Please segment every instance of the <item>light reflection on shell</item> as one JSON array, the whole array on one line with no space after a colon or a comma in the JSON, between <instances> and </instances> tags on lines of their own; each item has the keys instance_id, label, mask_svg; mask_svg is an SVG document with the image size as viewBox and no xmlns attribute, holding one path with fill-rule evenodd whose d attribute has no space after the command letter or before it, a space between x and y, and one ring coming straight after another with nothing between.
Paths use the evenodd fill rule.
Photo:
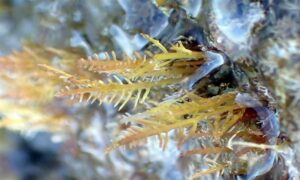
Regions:
<instances>
[{"instance_id":1,"label":"light reflection on shell","mask_svg":"<svg viewBox=\"0 0 300 180\"><path fill-rule=\"evenodd\" d=\"M257 24L265 19L263 7L258 3L243 2L235 0L213 0L211 3L211 8L209 16L209 24L210 34L214 40L215 45L219 48L226 52L233 60L237 60L238 58L248 54L252 47L252 41L253 36L252 32Z\"/></svg>"}]
</instances>

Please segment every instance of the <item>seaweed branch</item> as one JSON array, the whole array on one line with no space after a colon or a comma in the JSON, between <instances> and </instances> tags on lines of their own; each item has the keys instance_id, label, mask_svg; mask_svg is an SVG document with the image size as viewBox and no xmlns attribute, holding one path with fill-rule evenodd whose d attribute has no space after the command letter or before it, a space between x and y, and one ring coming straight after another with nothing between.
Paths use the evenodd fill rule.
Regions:
<instances>
[{"instance_id":1,"label":"seaweed branch","mask_svg":"<svg viewBox=\"0 0 300 180\"><path fill-rule=\"evenodd\" d=\"M79 69L98 74L107 74L107 78L101 79L95 75L91 75L86 77L79 75L72 75L59 69L50 66L46 64L40 64L39 66L55 75L60 79L65 81L65 87L56 95L61 96L71 96L73 98L77 97L81 103L85 98L87 102L93 103L97 100L100 106L104 102L112 103L116 106L120 105L119 110L123 108L130 99L134 99L134 107L136 107L138 103L144 103L150 92L150 90L159 88L160 89L181 83L185 78L193 73L200 66L204 59L203 53L189 50L184 47L181 42L171 46L170 51L156 40L146 35L142 35L160 49L162 52L155 53L153 54L148 52L146 56L136 52L135 57L124 56L122 60L118 60L116 55L113 51L111 54L105 53L106 57L102 60L96 55L88 60L82 59L79 60L78 64Z\"/></svg>"},{"instance_id":2,"label":"seaweed branch","mask_svg":"<svg viewBox=\"0 0 300 180\"><path fill-rule=\"evenodd\" d=\"M236 103L235 102L235 93L231 93L213 97L211 98L202 98L193 93L188 94L175 100L160 103L158 106L142 113L124 118L122 121L128 121L135 124L135 126L131 127L126 130L126 134L110 146L107 150L108 152L120 146L128 145L155 135L161 136L162 133L168 134L171 130L180 129L188 129L187 137L192 136L197 130L197 126L199 122L204 121L210 124L222 121L222 120L229 124L224 127L220 127L216 130L222 133L214 134L216 139L219 139L229 128L233 126L233 122L237 122L243 115L244 111L243 107ZM166 144L168 140L166 138L165 142L161 142L161 144ZM183 137L178 137L178 139L182 139ZM183 136L183 134L178 133Z\"/></svg>"}]
</instances>

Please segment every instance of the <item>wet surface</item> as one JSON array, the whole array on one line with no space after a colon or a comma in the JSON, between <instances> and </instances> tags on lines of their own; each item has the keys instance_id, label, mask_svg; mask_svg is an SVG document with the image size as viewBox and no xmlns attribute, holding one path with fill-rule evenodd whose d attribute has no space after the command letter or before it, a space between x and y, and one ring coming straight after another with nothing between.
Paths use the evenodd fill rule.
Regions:
<instances>
[{"instance_id":1,"label":"wet surface","mask_svg":"<svg viewBox=\"0 0 300 180\"><path fill-rule=\"evenodd\" d=\"M15 0L0 2L0 56L8 54L15 50L20 50L24 42L33 42L60 49L76 48L83 52L85 57L94 54L105 55L105 51L113 51L131 56L137 51L152 50L152 45L143 39L140 33L148 34L157 39L167 48L179 41L186 42L186 46L203 53L205 57L204 62L198 65L194 73L184 80L184 84L180 92L195 91L210 97L231 92L239 92L236 102L257 112L255 119L240 126L262 133L267 140L264 145L273 147L254 151L244 161L240 162L228 155L221 155L219 160L229 160L237 164L250 163L247 168L241 168L234 171L225 171L224 177L238 177L251 179L278 171L285 172L286 177L293 178L299 176L298 168L300 168L299 145L296 141L300 131L299 115L300 103L300 57L299 53L300 45L300 0L281 1L277 0L264 0L258 1L218 0L206 1L188 0L184 1L108 0L99 1L93 0L84 1L58 0L31 1ZM108 104L101 109L93 105L87 106L65 107L76 123L72 125L71 135L64 141L65 136L58 135L53 138L53 134L41 133L29 138L22 135L10 135L14 140L2 138L4 150L0 153L5 162L0 172L10 169L7 173L7 177L15 176L19 179L52 179L81 178L94 179L100 178L115 179L125 178L138 179L185 179L200 168L205 169L213 165L203 163L201 156L195 158L178 160L179 152L176 148L176 144L172 141L164 153L158 148L153 148L153 140L146 147L139 147L137 151L130 150L114 152L110 157L102 153L106 145L111 143L117 133L114 128L118 126L117 119L126 112L131 112L130 105L126 106L124 111L118 112L113 106ZM207 137L186 143L184 148L204 146L210 147L215 144ZM286 134L289 144L282 149L276 149L282 134ZM179 164L185 161L190 162L182 168ZM4 137L9 133L4 131L0 135ZM152 107L156 103L150 102L147 107ZM211 179L222 176L207 176ZM279 158L281 164L275 160ZM84 169L85 173L80 173Z\"/></svg>"}]
</instances>

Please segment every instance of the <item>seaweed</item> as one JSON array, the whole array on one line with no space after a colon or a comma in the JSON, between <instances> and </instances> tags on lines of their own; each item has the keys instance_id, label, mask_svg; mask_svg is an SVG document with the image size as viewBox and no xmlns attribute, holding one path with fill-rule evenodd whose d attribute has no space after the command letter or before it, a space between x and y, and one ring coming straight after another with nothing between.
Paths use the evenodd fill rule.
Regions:
<instances>
[{"instance_id":1,"label":"seaweed","mask_svg":"<svg viewBox=\"0 0 300 180\"><path fill-rule=\"evenodd\" d=\"M201 98L196 95L191 93L184 96L171 102L163 102L150 110L128 117L120 121L128 121L135 124L126 130L127 134L106 150L109 151L123 145L128 145L155 135L159 136L163 147L167 146L168 134L171 130L180 129L179 131L183 132L185 128L190 130L186 137L181 133L178 133L178 139L183 139L191 137L197 130L197 126L200 121L204 121L215 126L214 132L212 134L214 138L218 139L242 117L243 113L243 108L234 102L235 96L234 94L227 94L218 96L211 98ZM160 138L164 132L165 134L165 139ZM220 123L224 123L225 126L219 126Z\"/></svg>"},{"instance_id":2,"label":"seaweed","mask_svg":"<svg viewBox=\"0 0 300 180\"><path fill-rule=\"evenodd\" d=\"M260 174L250 161L245 163L245 157L252 158L253 154L263 156L267 159L275 159L274 153L278 150L277 144L269 142L266 125L261 128L256 125L259 118L266 118L264 112L271 113L269 109L264 107L258 100L252 99L259 107L242 102L239 97L245 97L240 92L232 90L224 91L217 95L211 96L197 87L189 91L183 89L184 85L189 78L194 78L205 66L205 62L210 62L209 53L192 48L180 41L166 47L157 40L147 35L143 35L153 46L151 50L136 53L131 57L127 56L119 57L114 52L106 53L104 59L96 55L84 60L81 53L74 53L67 50L59 50L48 47L30 45L22 51L1 58L0 63L5 70L1 72L1 80L7 88L12 89L0 97L4 99L12 99L19 103L13 105L9 102L0 102L0 108L4 115L0 127L15 129L22 131L38 128L50 131L64 131L62 127L72 122L69 112L60 109L57 102L62 100L64 106L72 106L77 103L68 104L64 97L69 96L73 99L77 99L81 102L97 103L100 105L104 103L113 104L120 112L132 99L134 111L140 105L142 106L132 115L128 114L120 120L121 127L119 136L114 141L104 152L108 153L120 147L133 147L158 136L158 144L162 151L166 149L170 141L177 143L177 148L181 153L181 157L194 156L206 157L198 160L213 165L192 175L191 179L214 173L240 174L245 175L249 172L254 177ZM191 141L198 141L200 147L187 148L183 146ZM271 163L265 163L261 171L267 171ZM25 103L25 105L19 102L27 100L34 103ZM13 113L18 114L19 118L13 118ZM11 107L15 108L14 112L9 111ZM241 165L240 168L235 169L235 165ZM58 63L55 57L60 57ZM48 108L53 108L50 112Z\"/></svg>"},{"instance_id":3,"label":"seaweed","mask_svg":"<svg viewBox=\"0 0 300 180\"><path fill-rule=\"evenodd\" d=\"M59 65L64 66L68 69L74 71L76 66L74 66L70 63L70 59L80 57L80 53L74 53L71 51L61 50L30 43L24 45L22 50L0 58L1 70L0 77L0 83L3 89L0 95L0 106L1 116L0 127L19 131L29 133L43 130L53 132L67 133L67 125L70 119L69 114L58 106L55 106L57 100L55 97L55 93L61 82L54 79L49 79L49 75L37 65L40 63L49 64L54 64L55 60L60 59ZM48 111L50 107L52 111Z\"/></svg>"},{"instance_id":4,"label":"seaweed","mask_svg":"<svg viewBox=\"0 0 300 180\"><path fill-rule=\"evenodd\" d=\"M87 102L94 103L97 99L100 105L104 102L114 103L115 107L119 105L119 111L123 108L130 99L135 99L134 108L139 103L143 104L152 89L162 88L181 83L187 77L193 73L204 60L204 54L199 51L193 51L185 48L181 42L171 46L169 50L156 40L146 35L142 35L155 46L158 47L160 52L152 53L149 52L143 56L138 53L135 53L135 57L124 56L123 60L118 60L114 52L111 53L112 57L111 58L107 52L105 59L100 59L96 55L93 61L91 57L90 60L79 59L78 68L82 71L92 72L98 74L105 74L109 77L102 79L94 75L86 77L79 75L72 75L59 69L50 66L46 64L39 64L40 67L56 75L59 79L63 79L65 82L65 86L56 96L71 96L73 98L77 97L81 103L85 98Z\"/></svg>"}]
</instances>

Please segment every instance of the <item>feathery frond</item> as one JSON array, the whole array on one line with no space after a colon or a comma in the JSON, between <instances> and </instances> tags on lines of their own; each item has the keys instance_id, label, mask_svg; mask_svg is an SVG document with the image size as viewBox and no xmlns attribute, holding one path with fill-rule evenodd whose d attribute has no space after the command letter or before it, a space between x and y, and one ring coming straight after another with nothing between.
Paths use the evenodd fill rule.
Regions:
<instances>
[{"instance_id":1,"label":"feathery frond","mask_svg":"<svg viewBox=\"0 0 300 180\"><path fill-rule=\"evenodd\" d=\"M188 129L189 131L187 137L192 136L197 130L197 126L199 122L203 121L209 124L219 123L223 121L230 122L228 126L220 127L217 130L221 132L221 134L227 131L229 126L234 124L231 122L236 122L243 116L244 108L235 102L235 93L230 93L210 98L202 98L192 93L186 95L170 102L163 102L156 107L142 113L137 114L130 117L126 117L123 121L128 121L135 124L137 126L132 126L127 132L125 136L121 137L121 139L112 144L112 146L107 149L108 152L120 146L128 145L155 135L161 136L162 133L168 134L172 130L179 129ZM219 138L221 135L217 133L216 138Z\"/></svg>"},{"instance_id":2,"label":"feathery frond","mask_svg":"<svg viewBox=\"0 0 300 180\"><path fill-rule=\"evenodd\" d=\"M71 64L71 58L79 57L80 55L75 53L43 46L31 44L26 44L22 50L0 58L0 85L2 89L0 96L0 111L1 115L0 128L4 128L21 131L32 132L37 130L54 131L64 132L65 122L69 120L69 116L66 112L53 108L49 112L49 108L55 104L55 93L62 82L55 79L49 79L49 74L47 73L38 66L39 63L50 65L54 65L59 61L58 65L71 71L75 71L74 64Z\"/></svg>"},{"instance_id":3,"label":"feathery frond","mask_svg":"<svg viewBox=\"0 0 300 180\"><path fill-rule=\"evenodd\" d=\"M151 90L158 88L162 88L181 83L182 80L193 73L202 63L204 59L203 53L189 50L184 47L181 42L170 47L170 51L156 40L144 34L144 37L158 47L163 52L157 53L148 53L148 56L136 53L135 57L131 57L125 56L122 60L118 60L114 52L110 55L105 52L105 58L101 59L96 55L88 60L80 59L78 62L80 69L99 74L106 74L108 78L99 79L99 77L91 75L86 77L78 75L72 75L63 71L45 64L40 64L41 67L49 72L56 75L59 79L63 79L65 82L64 88L62 88L58 94L58 96L65 96L78 97L80 102L85 99L89 102L95 102L97 99L100 105L104 102L114 103L116 106L120 105L119 110L123 108L130 99L134 99L134 107L136 107L139 102L144 103Z\"/></svg>"}]
</instances>

